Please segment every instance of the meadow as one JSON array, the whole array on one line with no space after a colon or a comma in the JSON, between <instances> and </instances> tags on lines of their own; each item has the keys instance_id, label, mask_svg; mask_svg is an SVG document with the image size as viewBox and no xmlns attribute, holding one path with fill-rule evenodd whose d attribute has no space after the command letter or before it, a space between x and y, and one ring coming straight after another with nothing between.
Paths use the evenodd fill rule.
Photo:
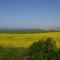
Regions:
<instances>
[{"instance_id":1,"label":"meadow","mask_svg":"<svg viewBox=\"0 0 60 60\"><path fill-rule=\"evenodd\" d=\"M53 38L56 42L58 49L60 46L60 32L49 32L45 33L41 33L27 34L12 34L4 33L0 33L0 46L7 47L28 47L32 44L34 43L32 42L37 42L38 40L45 39L48 37L49 37Z\"/></svg>"},{"instance_id":2,"label":"meadow","mask_svg":"<svg viewBox=\"0 0 60 60\"><path fill-rule=\"evenodd\" d=\"M29 49L31 47L31 45L33 45L34 44L34 42L38 42L39 40L46 40L46 38L50 37L53 38L53 40L55 40L56 41L56 46L57 46L57 48L59 48L60 49L60 32L45 32L45 33L43 32L43 33L29 33L29 34L17 34L15 33L15 34L14 33L0 33L0 60L31 60L31 59L28 59L28 55L27 54L31 50ZM40 47L38 46L39 44L37 45L37 48L34 48L34 46L33 46L32 51L34 54L32 54L31 58L32 58L32 56L34 56L37 55L37 60L40 60L39 58L42 58L42 60L44 60L45 58L43 56L44 53L42 53L42 54L39 52L41 55L38 54L35 50L35 49L37 49L37 50L44 52L43 49L40 49ZM57 54L58 56L57 57L55 56L56 60L58 58L58 60L60 60L60 53L59 54L60 50L59 51L56 51L58 54ZM35 56L33 60L35 60ZM53 60L55 60L54 58ZM39 47L39 50L38 47ZM36 53L36 54L35 54ZM45 54L46 55L46 54ZM43 57L43 58L42 57ZM48 58L48 57L47 57ZM46 59L47 60L47 59Z\"/></svg>"}]
</instances>

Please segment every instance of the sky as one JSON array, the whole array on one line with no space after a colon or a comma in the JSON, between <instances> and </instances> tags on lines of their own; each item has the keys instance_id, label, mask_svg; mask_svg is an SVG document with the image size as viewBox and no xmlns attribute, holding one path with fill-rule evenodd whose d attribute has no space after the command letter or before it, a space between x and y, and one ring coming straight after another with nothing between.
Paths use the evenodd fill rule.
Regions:
<instances>
[{"instance_id":1,"label":"sky","mask_svg":"<svg viewBox=\"0 0 60 60\"><path fill-rule=\"evenodd\" d=\"M59 27L60 29L60 0L0 0L0 29L24 29L28 28L26 29L33 28L39 28L44 27L42 28L51 27Z\"/></svg>"}]
</instances>

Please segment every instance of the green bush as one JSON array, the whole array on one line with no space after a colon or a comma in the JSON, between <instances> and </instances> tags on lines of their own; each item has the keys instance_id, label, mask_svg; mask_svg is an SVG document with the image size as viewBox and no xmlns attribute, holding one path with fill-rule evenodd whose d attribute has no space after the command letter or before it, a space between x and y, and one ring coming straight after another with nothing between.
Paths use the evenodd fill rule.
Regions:
<instances>
[{"instance_id":1,"label":"green bush","mask_svg":"<svg viewBox=\"0 0 60 60\"><path fill-rule=\"evenodd\" d=\"M27 55L29 56L27 60L55 60L56 58L56 43L52 38L48 38L45 40L41 40L37 42L34 42L30 47L28 50L28 54Z\"/></svg>"}]
</instances>

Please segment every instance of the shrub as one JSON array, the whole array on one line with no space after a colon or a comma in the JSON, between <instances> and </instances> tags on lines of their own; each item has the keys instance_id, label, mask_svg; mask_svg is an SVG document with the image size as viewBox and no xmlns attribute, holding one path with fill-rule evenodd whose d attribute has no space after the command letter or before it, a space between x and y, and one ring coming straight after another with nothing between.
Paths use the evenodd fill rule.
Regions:
<instances>
[{"instance_id":1,"label":"shrub","mask_svg":"<svg viewBox=\"0 0 60 60\"><path fill-rule=\"evenodd\" d=\"M56 54L55 52L56 48L56 42L51 38L47 38L45 42L45 40L41 40L37 42L34 42L30 47L28 50L28 54L26 54L30 57L26 60L52 60L53 59L54 60L54 58Z\"/></svg>"}]
</instances>

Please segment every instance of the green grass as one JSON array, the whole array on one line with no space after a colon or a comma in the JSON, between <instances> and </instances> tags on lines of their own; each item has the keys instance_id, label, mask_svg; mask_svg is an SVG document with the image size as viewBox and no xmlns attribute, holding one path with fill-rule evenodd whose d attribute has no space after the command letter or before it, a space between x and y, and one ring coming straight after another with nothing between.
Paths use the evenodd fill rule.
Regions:
<instances>
[{"instance_id":1,"label":"green grass","mask_svg":"<svg viewBox=\"0 0 60 60\"><path fill-rule=\"evenodd\" d=\"M0 47L0 60L23 60L24 58L23 53L24 55L25 49L23 48L8 48Z\"/></svg>"}]
</instances>

